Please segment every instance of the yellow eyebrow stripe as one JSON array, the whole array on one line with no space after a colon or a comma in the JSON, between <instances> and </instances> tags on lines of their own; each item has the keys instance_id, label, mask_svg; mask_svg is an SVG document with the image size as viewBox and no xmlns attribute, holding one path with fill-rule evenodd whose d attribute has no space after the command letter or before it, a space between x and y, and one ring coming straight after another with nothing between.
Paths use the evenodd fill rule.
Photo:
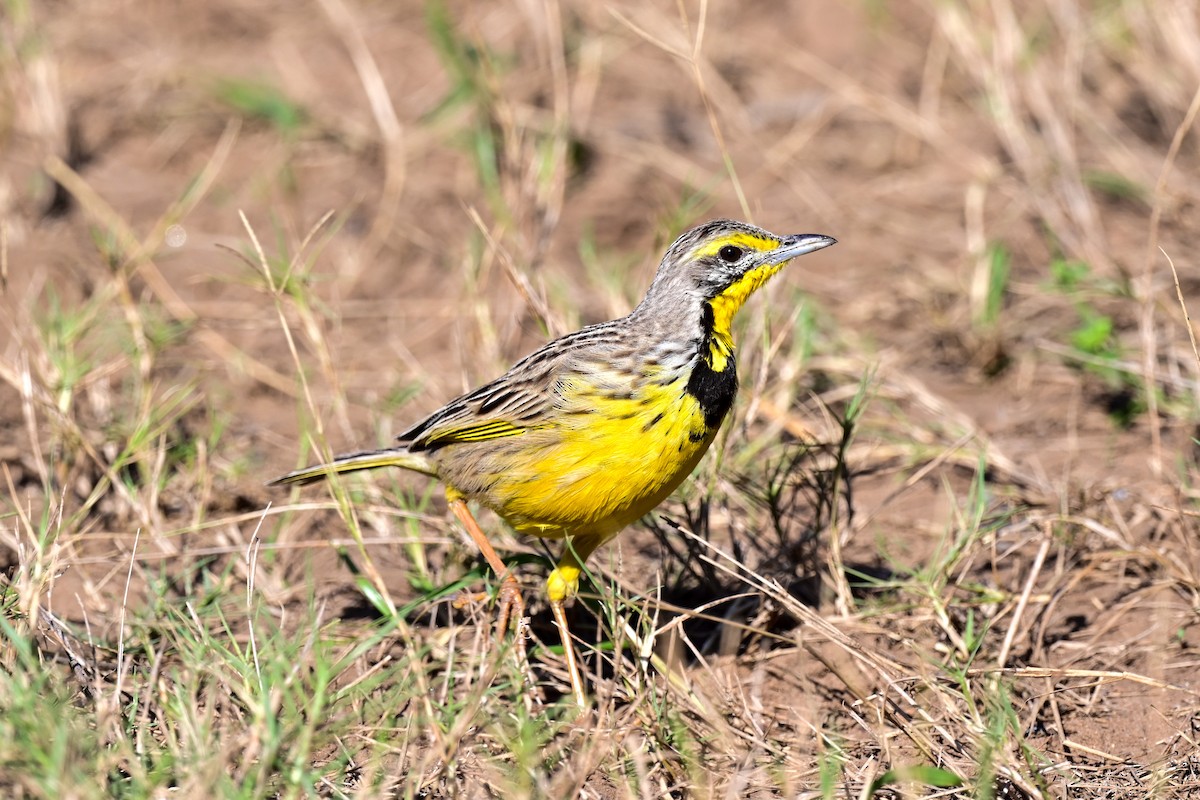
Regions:
<instances>
[{"instance_id":1,"label":"yellow eyebrow stripe","mask_svg":"<svg viewBox=\"0 0 1200 800\"><path fill-rule=\"evenodd\" d=\"M762 252L774 250L780 245L778 240L763 237L744 232L737 232L707 243L696 248L688 255L687 259L699 259L715 255L723 247L730 245L738 246L744 249Z\"/></svg>"}]
</instances>

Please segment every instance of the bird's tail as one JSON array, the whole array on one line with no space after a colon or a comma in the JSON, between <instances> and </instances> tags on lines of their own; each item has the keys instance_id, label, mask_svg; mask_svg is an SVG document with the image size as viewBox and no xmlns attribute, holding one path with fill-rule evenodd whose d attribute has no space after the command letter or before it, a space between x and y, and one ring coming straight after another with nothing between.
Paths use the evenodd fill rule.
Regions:
<instances>
[{"instance_id":1,"label":"bird's tail","mask_svg":"<svg viewBox=\"0 0 1200 800\"><path fill-rule=\"evenodd\" d=\"M351 453L339 456L329 463L316 465L297 470L267 482L269 486L292 484L304 485L325 479L331 475L392 466L419 472L436 477L437 472L435 467L426 456L400 448L389 448L379 450Z\"/></svg>"}]
</instances>

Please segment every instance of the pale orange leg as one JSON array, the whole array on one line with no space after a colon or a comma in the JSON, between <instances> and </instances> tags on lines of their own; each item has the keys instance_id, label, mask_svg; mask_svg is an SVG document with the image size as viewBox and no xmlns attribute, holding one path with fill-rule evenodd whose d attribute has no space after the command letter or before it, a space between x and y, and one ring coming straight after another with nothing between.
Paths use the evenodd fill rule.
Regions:
<instances>
[{"instance_id":1,"label":"pale orange leg","mask_svg":"<svg viewBox=\"0 0 1200 800\"><path fill-rule=\"evenodd\" d=\"M587 709L587 703L582 681L579 674L576 656L572 640L567 624L563 602L559 600L550 600L550 606L563 644L567 667L573 695L577 705L582 709Z\"/></svg>"},{"instance_id":2,"label":"pale orange leg","mask_svg":"<svg viewBox=\"0 0 1200 800\"><path fill-rule=\"evenodd\" d=\"M465 501L460 498L452 498L449 502L450 508L477 546L501 582L500 603L497 615L497 641L502 643L512 612L515 608L518 623L524 616L524 604L518 582L498 555L472 515ZM518 646L523 648L523 637L518 636Z\"/></svg>"},{"instance_id":3,"label":"pale orange leg","mask_svg":"<svg viewBox=\"0 0 1200 800\"><path fill-rule=\"evenodd\" d=\"M579 579L582 573L584 560L606 539L595 535L582 535L564 543L564 552L558 564L547 579L547 592L552 612L562 640L573 695L577 705L582 709L587 709L587 702L572 638L568 628L563 601L577 594Z\"/></svg>"}]
</instances>

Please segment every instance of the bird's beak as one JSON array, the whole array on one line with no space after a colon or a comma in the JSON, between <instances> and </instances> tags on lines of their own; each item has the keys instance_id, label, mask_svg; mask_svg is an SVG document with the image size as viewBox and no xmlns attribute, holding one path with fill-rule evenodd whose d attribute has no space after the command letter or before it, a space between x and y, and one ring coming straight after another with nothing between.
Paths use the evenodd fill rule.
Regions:
<instances>
[{"instance_id":1,"label":"bird's beak","mask_svg":"<svg viewBox=\"0 0 1200 800\"><path fill-rule=\"evenodd\" d=\"M815 234L798 234L783 238L778 248L766 254L763 260L762 264L779 264L790 259L816 251L827 247L836 244L837 240L831 237Z\"/></svg>"}]
</instances>

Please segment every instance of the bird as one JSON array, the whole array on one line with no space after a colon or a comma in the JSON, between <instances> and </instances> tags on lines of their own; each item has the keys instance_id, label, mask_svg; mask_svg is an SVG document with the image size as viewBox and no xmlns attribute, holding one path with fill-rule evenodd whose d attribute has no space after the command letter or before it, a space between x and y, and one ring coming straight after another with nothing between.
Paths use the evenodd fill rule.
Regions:
<instances>
[{"instance_id":1,"label":"bird","mask_svg":"<svg viewBox=\"0 0 1200 800\"><path fill-rule=\"evenodd\" d=\"M469 501L492 510L519 534L565 541L561 557L546 580L545 592L564 645L564 654L575 702L587 706L563 605L577 593L585 561L598 548L663 502L697 466L733 405L738 388L732 320L748 298L793 259L836 244L835 238L818 234L778 235L744 222L720 218L689 229L670 244L642 301L625 317L588 326L548 342L494 380L459 396L400 434L391 447L349 453L278 477L269 485L308 484L336 474L394 466L429 476L443 483L448 505L501 581L496 636L502 642L513 610L523 620L524 604L517 581L474 518Z\"/></svg>"}]
</instances>

